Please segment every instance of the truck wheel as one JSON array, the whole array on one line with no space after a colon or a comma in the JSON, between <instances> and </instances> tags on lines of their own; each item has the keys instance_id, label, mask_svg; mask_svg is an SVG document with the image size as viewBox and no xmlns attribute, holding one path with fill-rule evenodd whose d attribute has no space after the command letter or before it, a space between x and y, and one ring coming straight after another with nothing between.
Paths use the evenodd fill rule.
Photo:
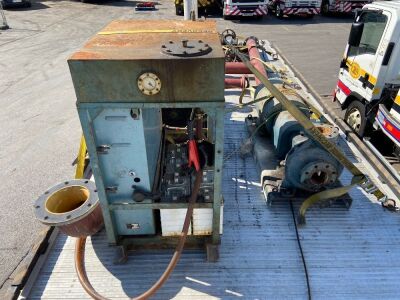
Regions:
<instances>
[{"instance_id":1,"label":"truck wheel","mask_svg":"<svg viewBox=\"0 0 400 300\"><path fill-rule=\"evenodd\" d=\"M175 5L176 11L176 15L181 16L185 15L184 14L183 6L181 5Z\"/></svg>"},{"instance_id":2,"label":"truck wheel","mask_svg":"<svg viewBox=\"0 0 400 300\"><path fill-rule=\"evenodd\" d=\"M223 19L226 20L230 20L231 18L231 16L223 14Z\"/></svg>"},{"instance_id":3,"label":"truck wheel","mask_svg":"<svg viewBox=\"0 0 400 300\"><path fill-rule=\"evenodd\" d=\"M277 18L281 18L283 17L283 13L279 4L277 4L275 8L275 14Z\"/></svg>"},{"instance_id":4,"label":"truck wheel","mask_svg":"<svg viewBox=\"0 0 400 300\"><path fill-rule=\"evenodd\" d=\"M321 14L326 16L330 13L329 6L329 1L322 1L321 8Z\"/></svg>"},{"instance_id":5,"label":"truck wheel","mask_svg":"<svg viewBox=\"0 0 400 300\"><path fill-rule=\"evenodd\" d=\"M346 110L344 119L346 123L350 126L357 135L362 138L366 134L367 130L370 126L366 115L366 110L364 104L357 100L353 101L353 103L352 101Z\"/></svg>"}]
</instances>

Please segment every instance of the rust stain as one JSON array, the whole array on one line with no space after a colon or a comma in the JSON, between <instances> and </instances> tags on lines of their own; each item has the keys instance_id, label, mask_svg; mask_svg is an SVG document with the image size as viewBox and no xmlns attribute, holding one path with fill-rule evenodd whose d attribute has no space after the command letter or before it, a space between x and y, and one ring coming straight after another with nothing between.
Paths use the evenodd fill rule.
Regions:
<instances>
[{"instance_id":1,"label":"rust stain","mask_svg":"<svg viewBox=\"0 0 400 300\"><path fill-rule=\"evenodd\" d=\"M75 60L107 59L130 60L157 59L172 59L161 53L161 45L167 43L171 40L175 42L179 42L183 39L196 40L202 40L213 48L213 52L203 57L219 57L223 56L215 21L198 21L198 22L178 20L115 20L100 31L102 32L116 32L115 34L107 35L96 35L79 51L73 55L70 59ZM142 32L129 34L119 33L117 31L136 31L138 30L148 31L151 30L167 30L204 31L191 33L183 32Z\"/></svg>"},{"instance_id":2,"label":"rust stain","mask_svg":"<svg viewBox=\"0 0 400 300\"><path fill-rule=\"evenodd\" d=\"M101 54L91 51L92 52L84 51L78 51L80 52L76 52L71 58L72 59L80 60L93 59L100 59L104 58Z\"/></svg>"}]
</instances>

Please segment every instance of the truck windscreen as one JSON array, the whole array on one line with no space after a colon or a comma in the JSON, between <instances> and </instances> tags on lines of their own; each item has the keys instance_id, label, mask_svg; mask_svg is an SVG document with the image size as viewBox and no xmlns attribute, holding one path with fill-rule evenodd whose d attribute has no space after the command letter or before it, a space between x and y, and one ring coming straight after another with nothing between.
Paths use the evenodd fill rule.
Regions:
<instances>
[{"instance_id":1,"label":"truck windscreen","mask_svg":"<svg viewBox=\"0 0 400 300\"><path fill-rule=\"evenodd\" d=\"M361 38L359 47L351 47L349 52L349 56L352 56L364 54L375 54L377 50L384 31L386 26L387 20L387 16L377 11L367 11L362 13L358 21L364 23L364 27Z\"/></svg>"}]
</instances>

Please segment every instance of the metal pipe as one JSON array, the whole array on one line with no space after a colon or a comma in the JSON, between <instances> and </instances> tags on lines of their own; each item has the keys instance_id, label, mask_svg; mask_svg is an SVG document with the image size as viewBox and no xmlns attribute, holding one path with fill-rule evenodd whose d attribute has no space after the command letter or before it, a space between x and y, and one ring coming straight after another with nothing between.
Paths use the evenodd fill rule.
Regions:
<instances>
[{"instance_id":1,"label":"metal pipe","mask_svg":"<svg viewBox=\"0 0 400 300\"><path fill-rule=\"evenodd\" d=\"M256 41L252 38L249 38L246 43L246 47L247 46L250 59L250 63L265 77L268 78L267 73L261 59L258 49ZM261 82L257 76L256 75L255 80L257 86L261 84Z\"/></svg>"},{"instance_id":2,"label":"metal pipe","mask_svg":"<svg viewBox=\"0 0 400 300\"><path fill-rule=\"evenodd\" d=\"M225 89L232 89L239 88L243 89L248 87L249 86L249 82L247 77L243 75L242 77L238 78L226 77L225 80Z\"/></svg>"},{"instance_id":3,"label":"metal pipe","mask_svg":"<svg viewBox=\"0 0 400 300\"><path fill-rule=\"evenodd\" d=\"M240 62L226 62L225 65L225 74L252 74L252 73L244 63Z\"/></svg>"}]
</instances>

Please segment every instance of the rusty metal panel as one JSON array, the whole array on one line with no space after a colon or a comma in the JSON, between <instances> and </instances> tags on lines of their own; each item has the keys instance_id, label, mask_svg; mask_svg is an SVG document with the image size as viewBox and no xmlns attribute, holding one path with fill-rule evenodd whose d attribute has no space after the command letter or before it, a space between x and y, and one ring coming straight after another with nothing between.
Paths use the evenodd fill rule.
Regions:
<instances>
[{"instance_id":1,"label":"rusty metal panel","mask_svg":"<svg viewBox=\"0 0 400 300\"><path fill-rule=\"evenodd\" d=\"M198 101L224 101L224 56L216 28L216 23L212 21L199 22L187 21L145 21L121 20L112 22L91 39L82 49L71 56L68 62L69 64L78 102L175 102ZM185 39L192 41L201 41L211 47L212 51L206 54L195 57L178 57L162 53L162 46L171 42L178 43ZM141 93L137 85L137 79L144 72L152 72L158 75L162 83L161 91L157 94L149 96Z\"/></svg>"}]
</instances>

